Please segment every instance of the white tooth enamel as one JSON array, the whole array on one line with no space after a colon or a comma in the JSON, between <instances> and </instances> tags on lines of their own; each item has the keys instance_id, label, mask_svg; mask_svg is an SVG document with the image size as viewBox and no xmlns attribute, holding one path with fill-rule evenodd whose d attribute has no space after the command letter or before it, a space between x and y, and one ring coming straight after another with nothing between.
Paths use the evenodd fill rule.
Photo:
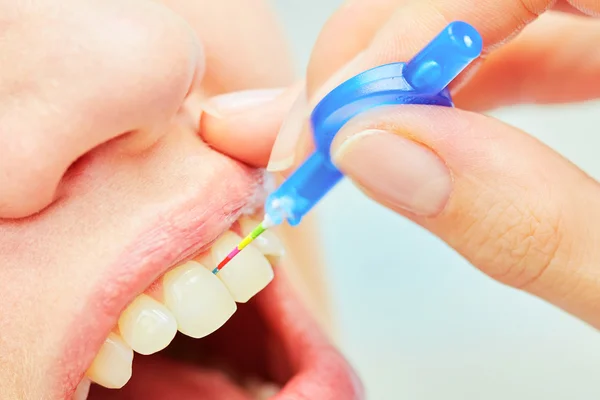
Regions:
<instances>
[{"instance_id":1,"label":"white tooth enamel","mask_svg":"<svg viewBox=\"0 0 600 400\"><path fill-rule=\"evenodd\" d=\"M83 378L82 380L77 387L72 397L72 400L85 400L88 398L91 382L89 378Z\"/></svg>"},{"instance_id":2,"label":"white tooth enamel","mask_svg":"<svg viewBox=\"0 0 600 400\"><path fill-rule=\"evenodd\" d=\"M281 387L273 383L259 382L261 381L251 380L245 385L249 393L251 398L255 400L265 400L274 398L281 390Z\"/></svg>"},{"instance_id":3,"label":"white tooth enamel","mask_svg":"<svg viewBox=\"0 0 600 400\"><path fill-rule=\"evenodd\" d=\"M119 331L122 337L125 341L135 352L146 355L153 354L167 347L175 336L177 331L177 323L172 313L161 303L147 295L141 294L123 311L118 321Z\"/></svg>"},{"instance_id":4,"label":"white tooth enamel","mask_svg":"<svg viewBox=\"0 0 600 400\"><path fill-rule=\"evenodd\" d=\"M208 335L222 326L234 313L237 307L232 297L221 281L203 265L196 262L190 261L168 272L163 279L165 305L172 311L177 321L179 331L194 338L200 338Z\"/></svg>"},{"instance_id":5,"label":"white tooth enamel","mask_svg":"<svg viewBox=\"0 0 600 400\"><path fill-rule=\"evenodd\" d=\"M279 257L284 255L284 248L282 243L273 231L265 231L250 244L256 247L263 254L269 256L275 256ZM241 231L244 236L247 235L261 222L247 217L242 217L239 221Z\"/></svg>"},{"instance_id":6,"label":"white tooth enamel","mask_svg":"<svg viewBox=\"0 0 600 400\"><path fill-rule=\"evenodd\" d=\"M123 340L120 336L114 333L110 333L101 348L89 369L87 370L86 375L90 380L98 384L107 388L115 389L123 387L131 377L132 371L133 351Z\"/></svg>"},{"instance_id":7,"label":"white tooth enamel","mask_svg":"<svg viewBox=\"0 0 600 400\"><path fill-rule=\"evenodd\" d=\"M263 254L254 247L248 246L243 250L218 273L218 277L223 281L229 290L235 301L243 303L247 301L268 285L273 278L274 274L270 264ZM241 240L240 236L230 231L228 231L214 243L211 249L211 253L212 261L217 263L224 259L239 243Z\"/></svg>"}]
</instances>

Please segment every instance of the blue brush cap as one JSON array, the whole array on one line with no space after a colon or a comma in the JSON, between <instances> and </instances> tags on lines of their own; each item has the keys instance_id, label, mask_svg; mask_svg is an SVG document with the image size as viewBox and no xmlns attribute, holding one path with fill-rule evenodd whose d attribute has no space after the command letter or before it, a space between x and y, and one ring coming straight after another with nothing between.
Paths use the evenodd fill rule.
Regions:
<instances>
[{"instance_id":1,"label":"blue brush cap","mask_svg":"<svg viewBox=\"0 0 600 400\"><path fill-rule=\"evenodd\" d=\"M480 35L470 24L458 21L450 24L408 63L393 63L377 67L364 72L346 81L326 95L311 113L311 120L316 150L309 157L283 184L268 197L265 206L266 215L275 226L286 220L293 226L299 224L304 215L314 207L318 201L340 181L343 175L331 162L330 151L331 144L338 131L350 120L358 114L379 106L407 104L421 104L453 107L452 100L446 87L474 60L481 54L483 43Z\"/></svg>"}]
</instances>

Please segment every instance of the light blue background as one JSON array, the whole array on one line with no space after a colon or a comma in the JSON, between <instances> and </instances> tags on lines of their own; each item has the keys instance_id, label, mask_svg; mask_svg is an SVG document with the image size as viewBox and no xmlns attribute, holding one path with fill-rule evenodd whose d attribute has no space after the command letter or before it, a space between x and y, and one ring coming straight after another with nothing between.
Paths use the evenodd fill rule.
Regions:
<instances>
[{"instance_id":1,"label":"light blue background","mask_svg":"<svg viewBox=\"0 0 600 400\"><path fill-rule=\"evenodd\" d=\"M341 347L361 375L371 399L457 400L534 399L556 400L600 399L600 335L594 330L562 312L532 297L500 285L484 276L432 235L368 200L348 182L344 183L317 208L321 214L330 276L341 329ZM494 115L533 134L562 153L595 177L600 178L600 159L596 156L600 145L600 102L568 106L538 107L530 106L496 111ZM297 62L298 74L304 71L313 44L323 23L342 1L338 0L279 0L273 2L284 22ZM373 229L366 238L353 233L354 226L363 224Z\"/></svg>"}]
</instances>

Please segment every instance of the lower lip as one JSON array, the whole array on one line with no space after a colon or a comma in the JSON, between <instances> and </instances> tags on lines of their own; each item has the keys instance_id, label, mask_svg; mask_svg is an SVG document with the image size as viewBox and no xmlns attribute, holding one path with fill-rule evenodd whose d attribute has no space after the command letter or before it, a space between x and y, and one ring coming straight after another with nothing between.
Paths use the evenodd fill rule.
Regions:
<instances>
[{"instance_id":1,"label":"lower lip","mask_svg":"<svg viewBox=\"0 0 600 400\"><path fill-rule=\"evenodd\" d=\"M283 388L273 399L277 400L307 398L312 399L337 399L358 400L364 398L363 389L357 377L345 359L332 346L312 319L299 303L285 278L280 272L276 279L254 299L259 313L276 339L273 343L288 360L281 360L281 366L277 366L278 359L266 362L278 373L289 376ZM164 358L154 356L142 361L132 380L123 390L117 392L96 387L91 392L90 399L133 399L156 400L167 398L177 398L182 400L196 398L227 398L233 400L250 400L249 395L238 386L234 384L222 372L185 364ZM244 339L241 335L238 343L228 347L232 351L251 351L250 344L244 344ZM263 358L270 354L261 354ZM251 357L259 356L254 353Z\"/></svg>"},{"instance_id":2,"label":"lower lip","mask_svg":"<svg viewBox=\"0 0 600 400\"><path fill-rule=\"evenodd\" d=\"M281 339L292 365L296 366L297 370L294 376L273 400L280 400L300 398L317 399L341 399L356 400L365 398L361 382L349 364L327 339L322 331L297 299L285 277L280 274L269 287L268 287L257 297L258 305L267 321Z\"/></svg>"}]
</instances>

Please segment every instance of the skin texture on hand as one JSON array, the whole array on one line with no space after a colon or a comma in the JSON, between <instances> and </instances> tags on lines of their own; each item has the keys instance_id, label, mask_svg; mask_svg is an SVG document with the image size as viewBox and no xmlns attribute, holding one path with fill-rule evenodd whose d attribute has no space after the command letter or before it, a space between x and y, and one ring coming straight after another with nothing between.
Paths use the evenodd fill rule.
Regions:
<instances>
[{"instance_id":1,"label":"skin texture on hand","mask_svg":"<svg viewBox=\"0 0 600 400\"><path fill-rule=\"evenodd\" d=\"M407 0L352 0L345 3L329 20L321 33L313 51L308 71L307 82L308 97L315 103L327 90L321 87L336 80L339 84L343 76L334 76L361 53L363 60L357 68L366 68L390 62L408 60L448 23L455 20L462 20L471 24L482 34L487 53L493 50L510 39L526 26L554 5L555 1L547 0L507 0L497 1L489 0L475 2L471 0L450 1L446 0L417 1ZM557 2L563 8L582 10L588 10L591 15L598 12L599 6L597 0L573 0ZM330 47L335 44L336 48L335 54L328 54ZM351 76L357 69L346 71Z\"/></svg>"},{"instance_id":2,"label":"skin texture on hand","mask_svg":"<svg viewBox=\"0 0 600 400\"><path fill-rule=\"evenodd\" d=\"M392 0L378 0L374 1L354 0L346 3L334 14L323 29L315 46L308 68L305 105L299 105L305 108L304 112L292 111L282 130L271 154L270 171L287 171L299 163L313 148L308 125L303 123L314 106L331 90L348 78L372 67L392 62L407 61L452 20L463 20L473 25L482 35L484 43L484 57L469 68L451 84L452 95L457 96L481 66L488 54L514 37L526 26L551 7L554 2L546 0L530 1L515 0L474 2L470 0L453 1L441 0L424 1ZM590 9L590 1L573 1L568 4L586 10ZM544 79L544 75L539 73L526 78ZM457 97L457 106L462 107L461 99ZM534 100L521 97L517 101ZM523 80L515 79L517 84ZM331 48L337 49L332 54ZM508 90L515 86L508 85ZM500 101L507 101L500 96ZM301 117L290 117L297 114Z\"/></svg>"}]
</instances>

